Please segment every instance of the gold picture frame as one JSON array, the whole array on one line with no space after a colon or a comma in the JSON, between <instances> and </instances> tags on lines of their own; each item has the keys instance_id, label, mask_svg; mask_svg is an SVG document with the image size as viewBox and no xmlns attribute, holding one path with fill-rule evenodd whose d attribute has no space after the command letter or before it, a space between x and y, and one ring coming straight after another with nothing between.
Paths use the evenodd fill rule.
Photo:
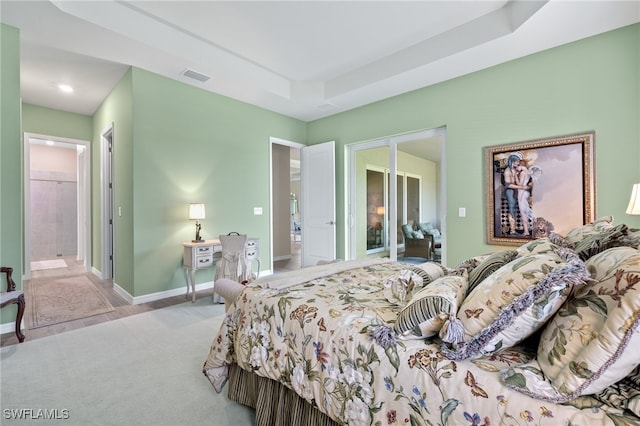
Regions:
<instances>
[{"instance_id":1,"label":"gold picture frame","mask_svg":"<svg viewBox=\"0 0 640 426\"><path fill-rule=\"evenodd\" d=\"M595 164L594 157L595 131L495 146L484 147L486 169L487 201L487 243L497 245L520 245L553 232L563 235L574 226L593 222L595 212Z\"/></svg>"}]
</instances>

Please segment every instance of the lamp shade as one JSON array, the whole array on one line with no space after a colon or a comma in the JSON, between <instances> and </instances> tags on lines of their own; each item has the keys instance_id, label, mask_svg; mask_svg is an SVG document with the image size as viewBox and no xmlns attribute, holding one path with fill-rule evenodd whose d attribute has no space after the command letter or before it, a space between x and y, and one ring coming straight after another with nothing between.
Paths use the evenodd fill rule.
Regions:
<instances>
[{"instance_id":1,"label":"lamp shade","mask_svg":"<svg viewBox=\"0 0 640 426\"><path fill-rule=\"evenodd\" d=\"M640 182L633 185L631 197L627 208L626 213L632 215L640 215Z\"/></svg>"},{"instance_id":2,"label":"lamp shade","mask_svg":"<svg viewBox=\"0 0 640 426\"><path fill-rule=\"evenodd\" d=\"M201 203L191 203L189 207L189 219L194 220L206 219L205 218L205 205Z\"/></svg>"}]
</instances>

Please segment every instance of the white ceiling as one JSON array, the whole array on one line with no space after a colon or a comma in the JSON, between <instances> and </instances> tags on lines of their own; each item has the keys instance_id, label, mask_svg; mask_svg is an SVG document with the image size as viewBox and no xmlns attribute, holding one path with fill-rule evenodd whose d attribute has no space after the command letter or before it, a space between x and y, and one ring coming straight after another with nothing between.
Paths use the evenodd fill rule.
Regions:
<instances>
[{"instance_id":1,"label":"white ceiling","mask_svg":"<svg viewBox=\"0 0 640 426\"><path fill-rule=\"evenodd\" d=\"M460 1L227 1L118 1L104 0L82 1L21 1L1 0L1 22L20 28L21 40L21 91L24 102L91 116L106 96L131 65L198 87L306 121L317 119L492 66L513 59L640 21L640 0ZM211 77L207 82L200 82L180 75L187 68ZM57 83L68 83L75 87L74 94L64 95L57 91Z\"/></svg>"}]
</instances>

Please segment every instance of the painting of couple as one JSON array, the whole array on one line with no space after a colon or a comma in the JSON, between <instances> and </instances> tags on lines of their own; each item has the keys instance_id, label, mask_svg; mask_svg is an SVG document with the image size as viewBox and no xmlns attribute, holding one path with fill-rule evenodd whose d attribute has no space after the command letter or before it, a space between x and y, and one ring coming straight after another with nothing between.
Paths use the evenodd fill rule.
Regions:
<instances>
[{"instance_id":1,"label":"painting of couple","mask_svg":"<svg viewBox=\"0 0 640 426\"><path fill-rule=\"evenodd\" d=\"M560 233L577 223L587 223L593 216L594 195L593 191L592 156L594 133L495 146L485 148L489 193L487 200L488 234L488 243L514 245L549 235L551 231Z\"/></svg>"}]
</instances>

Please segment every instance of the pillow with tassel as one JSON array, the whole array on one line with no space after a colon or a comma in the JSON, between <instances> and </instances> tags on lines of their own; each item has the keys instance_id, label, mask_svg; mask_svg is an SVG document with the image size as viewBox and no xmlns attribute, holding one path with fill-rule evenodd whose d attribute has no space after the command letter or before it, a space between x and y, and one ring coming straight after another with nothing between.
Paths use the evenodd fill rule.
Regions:
<instances>
[{"instance_id":1,"label":"pillow with tassel","mask_svg":"<svg viewBox=\"0 0 640 426\"><path fill-rule=\"evenodd\" d=\"M410 300L399 313L394 326L394 330L400 338L414 339L432 337L442 332L441 337L454 341L459 341L455 336L461 337L461 328L456 326L456 312L466 293L468 282L467 274L461 275L452 275L440 277L414 293Z\"/></svg>"},{"instance_id":2,"label":"pillow with tassel","mask_svg":"<svg viewBox=\"0 0 640 426\"><path fill-rule=\"evenodd\" d=\"M584 263L571 249L561 248L554 252L533 254L516 259L500 268L477 286L465 299L459 309L458 317L464 329L464 342L448 346L443 346L442 353L450 359L459 360L475 358L513 346L528 337L545 324L563 304L574 285L586 283L590 276Z\"/></svg>"}]
</instances>

